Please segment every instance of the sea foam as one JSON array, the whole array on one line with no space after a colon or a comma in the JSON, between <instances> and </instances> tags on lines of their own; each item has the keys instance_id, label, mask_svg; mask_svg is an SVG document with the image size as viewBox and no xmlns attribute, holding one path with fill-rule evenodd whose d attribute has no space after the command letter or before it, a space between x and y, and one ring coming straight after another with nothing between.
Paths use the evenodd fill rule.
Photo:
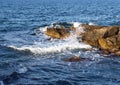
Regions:
<instances>
[{"instance_id":1,"label":"sea foam","mask_svg":"<svg viewBox=\"0 0 120 85\"><path fill-rule=\"evenodd\" d=\"M49 45L50 44L46 45L41 45L43 44L39 45L41 44L36 45L38 44L30 46L29 45L27 46L18 47L12 46L8 46L17 50L24 51L24 50L28 50L36 54L44 54L54 52L61 52L67 50L82 49L84 48L87 49L92 47L81 42L80 43L77 41L73 39L72 39L65 41L61 42L57 42L53 44Z\"/></svg>"},{"instance_id":2,"label":"sea foam","mask_svg":"<svg viewBox=\"0 0 120 85\"><path fill-rule=\"evenodd\" d=\"M30 51L33 53L38 54L43 54L55 52L62 52L67 50L82 49L86 49L91 48L91 46L83 43L84 42L80 42L79 43L80 39L78 41L77 36L77 34L75 33L71 33L70 37L67 38L62 40L55 39L51 40L47 40L48 36L47 37L44 33L47 27L43 27L36 30L39 31L41 33L39 37L39 40L41 41L34 41L32 45L31 44L25 45L23 44L22 46L10 45L8 47L21 51L29 50ZM76 32L84 32L84 30L80 25L82 24L78 22L74 22L76 23L73 23L73 26L76 28ZM29 40L28 41L29 43Z\"/></svg>"}]
</instances>

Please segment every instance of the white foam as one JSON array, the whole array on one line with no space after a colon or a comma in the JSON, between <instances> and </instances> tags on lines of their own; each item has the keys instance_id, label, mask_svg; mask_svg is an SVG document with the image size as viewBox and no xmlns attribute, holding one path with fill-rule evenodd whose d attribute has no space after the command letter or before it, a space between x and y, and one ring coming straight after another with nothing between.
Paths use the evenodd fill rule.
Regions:
<instances>
[{"instance_id":1,"label":"white foam","mask_svg":"<svg viewBox=\"0 0 120 85\"><path fill-rule=\"evenodd\" d=\"M55 39L51 41L47 40L48 39L48 35L47 37L44 33L45 32L47 27L41 27L43 28L39 28L37 31L43 32L39 34L41 35L39 35L35 37L34 35L34 37L30 37L26 34L28 39L32 39L33 40L35 39L35 41L30 41L31 40L26 41L25 42L23 38L25 37L19 37L21 40L18 41L22 41L22 45L18 45L20 44L15 42L15 43L13 42L17 40L13 40L15 39L9 40L10 39L12 38L6 38L7 39L10 41L10 45L8 45L8 47L18 50L23 51L28 50L32 52L32 53L39 54L43 54L55 52L61 52L67 50L82 49L84 48L87 49L92 47L89 45L87 45L83 43L78 41L77 36L77 35L76 33L72 33L71 36L66 39L62 40L58 40L56 39L55 41ZM73 26L76 28L76 32L78 33L79 32L83 33L84 31L84 30L80 25L82 24L78 22L73 22ZM36 38L37 37L38 40L36 40ZM14 33L13 35L15 36ZM5 36L7 37L7 35Z\"/></svg>"},{"instance_id":2,"label":"white foam","mask_svg":"<svg viewBox=\"0 0 120 85\"><path fill-rule=\"evenodd\" d=\"M97 25L95 23L89 22L91 23L87 23L90 25Z\"/></svg>"},{"instance_id":3,"label":"white foam","mask_svg":"<svg viewBox=\"0 0 120 85\"><path fill-rule=\"evenodd\" d=\"M77 22L73 22L73 25L76 29L76 34L79 35L80 35L80 34L85 32L83 27L81 25L82 23Z\"/></svg>"},{"instance_id":4,"label":"white foam","mask_svg":"<svg viewBox=\"0 0 120 85\"><path fill-rule=\"evenodd\" d=\"M78 41L75 36L73 36L69 37L69 38L64 40L60 40L49 42L47 43L49 44L45 44L40 42L36 42L35 45L33 45L29 46L31 45L19 47L12 46L8 46L10 47L21 51L27 50L31 50L30 51L36 54L44 54L54 52L61 52L67 50L82 49L84 48L87 49L92 47L89 45L87 45L81 42L78 42Z\"/></svg>"},{"instance_id":5,"label":"white foam","mask_svg":"<svg viewBox=\"0 0 120 85\"><path fill-rule=\"evenodd\" d=\"M73 25L75 28L80 27L80 26L82 23L77 22L73 22Z\"/></svg>"},{"instance_id":6,"label":"white foam","mask_svg":"<svg viewBox=\"0 0 120 85\"><path fill-rule=\"evenodd\" d=\"M37 30L44 33L48 27L48 26L44 27L41 27L38 29Z\"/></svg>"}]
</instances>

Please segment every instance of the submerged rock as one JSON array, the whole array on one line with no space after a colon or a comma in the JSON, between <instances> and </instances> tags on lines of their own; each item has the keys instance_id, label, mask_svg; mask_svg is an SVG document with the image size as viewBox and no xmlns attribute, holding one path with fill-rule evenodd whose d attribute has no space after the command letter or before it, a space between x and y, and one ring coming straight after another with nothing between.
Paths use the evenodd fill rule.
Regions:
<instances>
[{"instance_id":1,"label":"submerged rock","mask_svg":"<svg viewBox=\"0 0 120 85\"><path fill-rule=\"evenodd\" d=\"M69 58L64 60L66 62L76 62L80 61L85 60L85 59L78 56L73 56Z\"/></svg>"}]
</instances>

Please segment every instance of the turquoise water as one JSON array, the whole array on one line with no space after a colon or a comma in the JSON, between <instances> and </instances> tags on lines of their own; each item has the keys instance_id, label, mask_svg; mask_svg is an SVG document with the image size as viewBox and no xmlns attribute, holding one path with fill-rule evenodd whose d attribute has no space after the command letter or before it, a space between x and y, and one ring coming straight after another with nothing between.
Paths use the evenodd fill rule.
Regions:
<instances>
[{"instance_id":1,"label":"turquoise water","mask_svg":"<svg viewBox=\"0 0 120 85\"><path fill-rule=\"evenodd\" d=\"M91 23L99 25L120 25L120 1L118 0L61 0L0 0L0 83L6 85L25 85L23 84L30 85L28 84L35 85L120 85L120 60L117 56L111 55L106 56L102 54L96 49L92 51L87 51L83 49L91 47L78 41L74 35L69 38L64 40L58 40L48 41L48 36L44 35L44 31L46 30L46 26L50 26L54 23L62 24L66 26L77 23L77 24L82 23ZM86 58L90 58L92 60L86 60L79 62L64 62L64 59L71 57L71 56L76 55ZM36 35L32 35L35 33Z\"/></svg>"}]
</instances>

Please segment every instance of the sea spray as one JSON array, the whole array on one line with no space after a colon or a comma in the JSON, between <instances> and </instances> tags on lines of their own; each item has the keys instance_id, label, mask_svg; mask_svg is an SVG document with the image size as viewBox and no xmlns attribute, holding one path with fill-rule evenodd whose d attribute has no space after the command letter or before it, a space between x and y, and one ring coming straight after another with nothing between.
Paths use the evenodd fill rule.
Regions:
<instances>
[{"instance_id":1,"label":"sea spray","mask_svg":"<svg viewBox=\"0 0 120 85\"><path fill-rule=\"evenodd\" d=\"M32 53L39 54L43 54L55 52L60 52L68 50L83 49L87 49L92 47L88 45L87 45L82 42L79 42L77 38L78 37L76 33L72 32L71 33L70 37L69 37L65 39L60 40L58 39L48 40L49 37L44 34L45 31L48 26L47 27L43 27L36 30L39 31L39 35L35 36L40 38L37 39L40 41L37 41L37 40L32 43L34 44L26 45L28 44L24 45L24 43L21 47L20 45L19 47L13 44L14 45L9 45L8 47L18 50L23 51L28 50L32 52ZM82 24L78 22L75 22L74 24L73 22L73 26L76 28L76 32L82 32L83 34L84 30L80 25ZM29 43L29 40L28 41Z\"/></svg>"}]
</instances>

